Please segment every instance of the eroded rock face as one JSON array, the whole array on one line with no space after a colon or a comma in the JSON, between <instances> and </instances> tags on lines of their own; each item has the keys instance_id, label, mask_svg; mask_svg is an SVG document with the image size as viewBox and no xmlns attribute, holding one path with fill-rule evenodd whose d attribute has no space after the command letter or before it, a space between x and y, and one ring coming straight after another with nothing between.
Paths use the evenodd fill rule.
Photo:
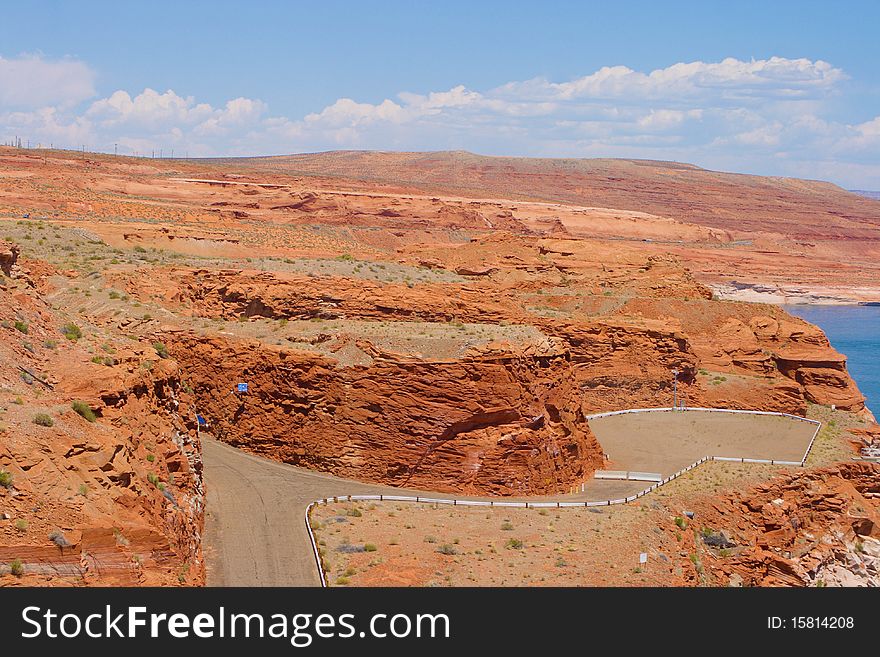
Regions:
<instances>
[{"instance_id":1,"label":"eroded rock face","mask_svg":"<svg viewBox=\"0 0 880 657\"><path fill-rule=\"evenodd\" d=\"M518 494L566 491L595 467L602 448L589 448L588 428L571 429L573 420L523 428L534 416L552 417L548 404L576 415L624 408L668 406L673 402L671 370L678 370L679 398L689 405L805 413L808 402L833 403L846 410L864 411L863 400L845 370L845 360L834 351L820 330L777 309L757 304L717 302L673 257L630 257L608 266L604 253L588 251L575 241L495 235L452 250L413 249L413 261L469 272L486 271L466 282L411 285L334 276L311 276L260 271L168 269L159 283L128 274L115 282L133 296L160 298L175 311L230 320L245 318L386 322L521 324L537 328L546 337L546 344L514 347L489 343L442 362L378 346L358 337L337 335L333 353L347 364L339 367L333 358L241 343L169 336L168 342L185 341L174 353L190 378L201 382L198 394L230 442L270 457L341 475L392 484L464 492ZM256 373L265 397L231 398L229 381ZM275 365L257 365L257 353ZM282 382L298 401L279 390ZM448 433L453 426L467 426L466 430ZM541 391L550 389L566 403Z\"/></svg>"},{"instance_id":2,"label":"eroded rock face","mask_svg":"<svg viewBox=\"0 0 880 657\"><path fill-rule=\"evenodd\" d=\"M736 546L723 554L707 553L708 566L720 581L739 585L788 586L844 585L877 586L880 581L880 465L869 463L845 463L832 468L802 471L696 506L696 518L701 526L724 530Z\"/></svg>"},{"instance_id":3,"label":"eroded rock face","mask_svg":"<svg viewBox=\"0 0 880 657\"><path fill-rule=\"evenodd\" d=\"M177 365L169 360L157 360L150 369L140 365L156 351L129 341L112 346L113 340L103 343L114 355L97 364L85 343L64 339L57 328L69 319L58 317L35 289L21 280L14 295L0 285L0 316L4 324L0 341L0 389L16 394L0 422L0 468L11 477L11 483L0 487L0 564L19 559L26 565L22 579L7 575L11 582L35 585L75 583L90 585L201 585L205 579L201 548L203 505L200 446L188 412ZM73 408L74 401L97 417L93 423ZM26 326L26 333L10 327L14 319ZM41 424L34 423L38 412L46 414Z\"/></svg>"},{"instance_id":4,"label":"eroded rock face","mask_svg":"<svg viewBox=\"0 0 880 657\"><path fill-rule=\"evenodd\" d=\"M17 244L11 242L0 240L0 271L7 276L11 276L13 267L15 266L19 256L20 248Z\"/></svg>"},{"instance_id":5,"label":"eroded rock face","mask_svg":"<svg viewBox=\"0 0 880 657\"><path fill-rule=\"evenodd\" d=\"M199 412L208 418L216 435L226 442L268 457L343 476L403 486L486 494L538 494L565 491L588 476L602 461L601 451L581 412L567 359L556 354L475 359L441 363L376 361L370 366L337 368L331 359L301 352L266 347L252 341L197 338L189 333L166 336L173 355L187 371L198 396ZM232 395L232 381L248 381L248 395Z\"/></svg>"}]
</instances>

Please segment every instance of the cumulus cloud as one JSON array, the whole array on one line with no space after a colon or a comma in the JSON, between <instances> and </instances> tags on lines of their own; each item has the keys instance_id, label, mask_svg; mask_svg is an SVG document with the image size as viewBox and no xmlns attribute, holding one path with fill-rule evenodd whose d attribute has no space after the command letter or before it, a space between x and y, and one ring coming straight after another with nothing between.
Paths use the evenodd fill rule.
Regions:
<instances>
[{"instance_id":1,"label":"cumulus cloud","mask_svg":"<svg viewBox=\"0 0 880 657\"><path fill-rule=\"evenodd\" d=\"M132 128L149 128L167 125L184 126L192 126L205 120L213 114L213 108L207 104L196 104L192 97L184 98L169 90L163 94L148 88L133 98L126 91L116 91L110 97L94 102L85 113L86 118L94 121L99 125L106 128L125 126Z\"/></svg>"},{"instance_id":2,"label":"cumulus cloud","mask_svg":"<svg viewBox=\"0 0 880 657\"><path fill-rule=\"evenodd\" d=\"M569 81L522 80L479 91L462 85L421 94L403 92L374 104L345 96L300 118L274 114L258 99L238 97L216 107L170 90L145 89L134 96L124 89L91 101L93 75L85 65L66 60L48 62L39 58L18 58L16 66L35 66L36 89L50 88L59 68L73 66L81 82L50 92L32 92L28 100L8 101L9 93L0 89L0 128L4 134L27 134L33 141L54 141L109 151L115 143L132 153L163 149L196 156L261 154L348 148L418 150L465 149L492 154L581 157L606 156L685 160L712 167L765 173L804 175L813 162L818 176L828 176L839 161L841 177L861 186L873 186L864 178L880 168L880 116L852 125L834 118L846 89L847 73L823 60L772 58L747 61L730 58L717 62L684 62L651 71L637 71L624 66L609 66ZM4 64L14 60L0 60L0 81L4 80Z\"/></svg>"},{"instance_id":3,"label":"cumulus cloud","mask_svg":"<svg viewBox=\"0 0 880 657\"><path fill-rule=\"evenodd\" d=\"M0 108L33 109L49 106L71 106L95 95L94 82L96 77L94 71L83 62L71 59L48 60L39 55L24 55L19 57L8 59L0 56Z\"/></svg>"}]
</instances>

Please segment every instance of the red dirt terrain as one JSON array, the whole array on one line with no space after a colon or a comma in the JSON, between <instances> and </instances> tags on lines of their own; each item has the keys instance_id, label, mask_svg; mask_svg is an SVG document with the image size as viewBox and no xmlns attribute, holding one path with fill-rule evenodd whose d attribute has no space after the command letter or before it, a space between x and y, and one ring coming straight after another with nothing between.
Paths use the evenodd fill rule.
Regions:
<instances>
[{"instance_id":1,"label":"red dirt terrain","mask_svg":"<svg viewBox=\"0 0 880 657\"><path fill-rule=\"evenodd\" d=\"M871 425L863 397L821 330L769 304L721 300L720 295L798 294L816 299L880 298L876 240L880 233L880 204L822 183L719 174L686 165L624 161L513 160L460 154L333 154L215 161L154 160L0 148L0 245L3 378L0 466L13 482L0 488L0 564L22 560L24 577L0 569L2 582L201 584L202 464L194 414L203 415L215 437L249 452L327 473L387 485L484 495L564 494L604 465L605 456L585 417L592 412L671 404L671 369L679 369L679 395L691 405L806 413L813 407L834 405ZM94 423L72 410L78 401L97 416ZM68 340L61 329L73 322L83 336ZM50 416L52 427L33 423L38 412ZM233 394L236 382L248 382L248 394Z\"/></svg>"}]
</instances>

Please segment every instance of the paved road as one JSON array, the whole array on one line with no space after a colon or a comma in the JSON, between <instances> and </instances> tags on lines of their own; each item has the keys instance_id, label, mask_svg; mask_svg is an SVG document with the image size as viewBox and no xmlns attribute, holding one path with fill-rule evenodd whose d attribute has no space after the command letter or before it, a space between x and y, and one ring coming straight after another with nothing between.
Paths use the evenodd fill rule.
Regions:
<instances>
[{"instance_id":1,"label":"paved road","mask_svg":"<svg viewBox=\"0 0 880 657\"><path fill-rule=\"evenodd\" d=\"M321 586L303 514L310 502L321 498L354 494L382 494L419 495L437 498L450 498L447 494L395 488L345 479L292 466L249 454L203 435L202 442L207 498L204 544L208 586ZM552 498L568 500L605 499L624 497L645 488L644 482L593 482L588 485L588 492ZM459 500L466 496L456 495Z\"/></svg>"},{"instance_id":2,"label":"paved road","mask_svg":"<svg viewBox=\"0 0 880 657\"><path fill-rule=\"evenodd\" d=\"M305 522L305 510L312 501L328 497L360 494L417 495L435 498L490 499L390 487L336 477L258 457L219 442L202 433L204 472L207 491L206 521L204 541L208 586L317 586L321 584ZM621 415L590 420L599 439L615 461L627 468L668 474L708 454L753 458L800 459L815 427L806 423L774 417L692 412L686 414L670 413ZM600 501L623 498L643 490L650 484L636 481L604 481L588 480L582 493L553 497L507 498L503 501Z\"/></svg>"},{"instance_id":3,"label":"paved road","mask_svg":"<svg viewBox=\"0 0 880 657\"><path fill-rule=\"evenodd\" d=\"M682 412L659 412L626 414L590 419L590 426L611 461L606 467L611 470L623 470L657 472L665 477L708 455L721 457L762 459L800 462L816 430L816 425L790 418L770 415L722 413L697 410Z\"/></svg>"}]
</instances>

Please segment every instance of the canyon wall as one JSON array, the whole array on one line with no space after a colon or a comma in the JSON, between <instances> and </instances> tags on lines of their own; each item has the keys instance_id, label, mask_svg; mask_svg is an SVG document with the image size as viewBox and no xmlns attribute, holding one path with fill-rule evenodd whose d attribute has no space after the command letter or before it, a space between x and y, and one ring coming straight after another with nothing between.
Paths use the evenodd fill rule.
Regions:
<instances>
[{"instance_id":1,"label":"canyon wall","mask_svg":"<svg viewBox=\"0 0 880 657\"><path fill-rule=\"evenodd\" d=\"M117 341L90 327L79 327L68 339L60 328L76 326L47 303L15 258L17 251L0 241L0 259L9 278L0 278L0 470L5 474L0 490L0 565L19 559L23 564L22 583L33 585L72 583L92 585L198 585L205 581L200 539L203 523L203 494L200 447L178 367L170 360L157 358L154 348L129 340Z\"/></svg>"},{"instance_id":2,"label":"canyon wall","mask_svg":"<svg viewBox=\"0 0 880 657\"><path fill-rule=\"evenodd\" d=\"M565 491L602 465L601 451L582 414L566 357L555 353L442 362L410 362L376 361L372 365L340 368L331 358L263 345L258 342L214 337L207 339L188 333L165 334L172 356L180 362L195 390L200 414L208 419L211 431L221 440L264 456L342 476L416 488L486 494L539 494ZM233 395L234 383L248 382L248 394Z\"/></svg>"}]
</instances>

